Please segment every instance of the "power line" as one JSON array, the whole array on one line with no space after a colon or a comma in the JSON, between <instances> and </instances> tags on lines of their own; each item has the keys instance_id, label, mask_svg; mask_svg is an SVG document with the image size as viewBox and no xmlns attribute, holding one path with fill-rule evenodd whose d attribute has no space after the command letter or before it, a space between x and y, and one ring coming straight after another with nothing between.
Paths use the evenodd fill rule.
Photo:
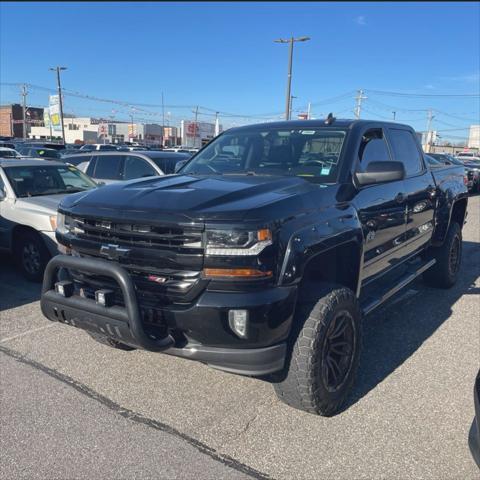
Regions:
<instances>
[{"instance_id":1,"label":"power line","mask_svg":"<svg viewBox=\"0 0 480 480\"><path fill-rule=\"evenodd\" d=\"M480 94L475 93L473 94L419 94L413 93L397 92L377 90L371 90L369 89L365 91L370 94L384 95L389 96L396 96L418 98L433 98L437 97L440 98L457 97L476 98L480 97Z\"/></svg>"}]
</instances>

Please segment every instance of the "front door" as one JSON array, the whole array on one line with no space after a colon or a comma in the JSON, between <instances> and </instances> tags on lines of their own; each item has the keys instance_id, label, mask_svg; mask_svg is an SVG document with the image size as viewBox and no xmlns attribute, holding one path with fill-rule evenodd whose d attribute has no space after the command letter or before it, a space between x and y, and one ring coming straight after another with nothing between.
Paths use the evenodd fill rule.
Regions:
<instances>
[{"instance_id":1,"label":"front door","mask_svg":"<svg viewBox=\"0 0 480 480\"><path fill-rule=\"evenodd\" d=\"M406 204L405 187L404 180L370 185L361 188L355 197L354 204L357 210L362 227L365 241L363 273L363 280L367 281L371 277L398 263L401 259L400 252L402 245L405 241ZM369 163L375 161L390 161L391 157L389 148L382 128L374 128L368 130L363 134L358 153L357 171L364 171Z\"/></svg>"}]
</instances>

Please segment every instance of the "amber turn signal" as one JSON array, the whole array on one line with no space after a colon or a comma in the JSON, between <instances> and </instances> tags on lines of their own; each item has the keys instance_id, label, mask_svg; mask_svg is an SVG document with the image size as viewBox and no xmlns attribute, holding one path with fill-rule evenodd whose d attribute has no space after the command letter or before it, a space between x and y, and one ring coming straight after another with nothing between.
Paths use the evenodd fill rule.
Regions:
<instances>
[{"instance_id":1,"label":"amber turn signal","mask_svg":"<svg viewBox=\"0 0 480 480\"><path fill-rule=\"evenodd\" d=\"M205 268L203 271L206 278L253 278L272 277L272 271L262 271L257 269L247 268L228 269L220 268Z\"/></svg>"},{"instance_id":2,"label":"amber turn signal","mask_svg":"<svg viewBox=\"0 0 480 480\"><path fill-rule=\"evenodd\" d=\"M272 235L270 230L268 229L262 229L257 231L257 237L258 241L267 241L272 240Z\"/></svg>"}]
</instances>

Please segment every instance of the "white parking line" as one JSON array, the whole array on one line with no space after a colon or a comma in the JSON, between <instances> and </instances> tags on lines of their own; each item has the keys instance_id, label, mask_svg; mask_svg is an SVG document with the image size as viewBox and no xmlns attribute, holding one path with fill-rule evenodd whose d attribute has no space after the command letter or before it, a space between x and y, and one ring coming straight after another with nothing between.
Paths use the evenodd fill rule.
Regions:
<instances>
[{"instance_id":1,"label":"white parking line","mask_svg":"<svg viewBox=\"0 0 480 480\"><path fill-rule=\"evenodd\" d=\"M7 342L30 334L33 333L55 326L56 325L52 323L52 324L32 329L22 333L8 337L1 339L0 342L1 343Z\"/></svg>"}]
</instances>

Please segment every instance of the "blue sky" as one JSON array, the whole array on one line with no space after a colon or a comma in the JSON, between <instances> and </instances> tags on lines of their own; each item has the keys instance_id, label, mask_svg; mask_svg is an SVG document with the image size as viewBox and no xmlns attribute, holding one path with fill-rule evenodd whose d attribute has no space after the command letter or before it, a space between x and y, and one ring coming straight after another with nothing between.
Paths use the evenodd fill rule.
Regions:
<instances>
[{"instance_id":1,"label":"blue sky","mask_svg":"<svg viewBox=\"0 0 480 480\"><path fill-rule=\"evenodd\" d=\"M312 114L320 116L332 110L342 117L352 117L355 90L362 88L368 92L361 117L391 118L395 109L397 118L425 130L427 108L437 109L434 126L452 137L465 135L465 128L479 117L479 97L412 97L378 94L374 90L434 95L479 93L480 51L480 9L478 3L230 3L10 3L0 4L0 99L2 103L20 100L18 87L4 84L24 82L43 87L55 88L55 79L48 66L65 65L69 69L62 76L64 89L104 99L116 99L132 104L160 105L162 92L173 123L183 117L192 117L191 106L196 105L237 115L268 117L281 114L284 109L288 46L272 42L279 37L310 35L311 41L296 45L292 89L295 112L304 108L309 101L313 103ZM79 115L128 117L129 107L67 96L65 110ZM29 99L32 104L43 105L48 102L48 91L32 88ZM137 107L136 116L158 120L160 107ZM254 119L223 116L222 123L229 125ZM209 111L201 108L200 119L207 120ZM322 104L335 97L342 98Z\"/></svg>"}]
</instances>

